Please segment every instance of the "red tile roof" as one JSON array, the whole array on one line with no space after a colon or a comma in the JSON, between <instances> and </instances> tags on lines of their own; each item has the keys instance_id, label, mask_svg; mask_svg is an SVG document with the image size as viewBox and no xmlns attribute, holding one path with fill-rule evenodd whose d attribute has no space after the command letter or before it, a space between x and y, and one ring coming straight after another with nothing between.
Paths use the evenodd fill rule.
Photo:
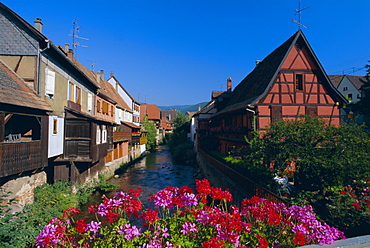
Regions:
<instances>
[{"instance_id":1,"label":"red tile roof","mask_svg":"<svg viewBox=\"0 0 370 248\"><path fill-rule=\"evenodd\" d=\"M149 120L159 120L161 119L160 114L160 110L158 106L154 104L141 104L140 115L140 120L143 121L145 116L147 115Z\"/></svg>"},{"instance_id":2,"label":"red tile roof","mask_svg":"<svg viewBox=\"0 0 370 248\"><path fill-rule=\"evenodd\" d=\"M31 108L40 110L49 111L54 111L49 104L34 93L17 74L1 61L0 62L0 102L3 103L18 106Z\"/></svg>"}]
</instances>

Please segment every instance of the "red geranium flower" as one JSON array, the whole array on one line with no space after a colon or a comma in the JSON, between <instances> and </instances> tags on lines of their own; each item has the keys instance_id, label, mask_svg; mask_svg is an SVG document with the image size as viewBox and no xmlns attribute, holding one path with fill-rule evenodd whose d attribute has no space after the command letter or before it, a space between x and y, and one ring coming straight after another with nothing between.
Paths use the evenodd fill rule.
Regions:
<instances>
[{"instance_id":1,"label":"red geranium flower","mask_svg":"<svg viewBox=\"0 0 370 248\"><path fill-rule=\"evenodd\" d=\"M360 210L361 208L362 207L358 204L354 204L356 203L350 205L354 206L356 209Z\"/></svg>"}]
</instances>

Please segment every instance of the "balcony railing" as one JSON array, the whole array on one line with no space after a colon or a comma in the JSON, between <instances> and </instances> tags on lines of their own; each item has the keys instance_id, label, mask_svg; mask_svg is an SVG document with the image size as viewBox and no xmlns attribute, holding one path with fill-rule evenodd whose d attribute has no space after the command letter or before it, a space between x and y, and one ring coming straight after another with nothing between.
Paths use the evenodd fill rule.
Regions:
<instances>
[{"instance_id":1,"label":"balcony railing","mask_svg":"<svg viewBox=\"0 0 370 248\"><path fill-rule=\"evenodd\" d=\"M33 170L42 167L41 145L41 141L26 141L24 142L4 143L0 143L0 177L3 177L20 173L27 171Z\"/></svg>"},{"instance_id":2,"label":"balcony railing","mask_svg":"<svg viewBox=\"0 0 370 248\"><path fill-rule=\"evenodd\" d=\"M147 144L147 137L140 137L140 145Z\"/></svg>"},{"instance_id":3,"label":"balcony railing","mask_svg":"<svg viewBox=\"0 0 370 248\"><path fill-rule=\"evenodd\" d=\"M127 140L131 140L131 132L113 132L113 141L115 142Z\"/></svg>"}]
</instances>

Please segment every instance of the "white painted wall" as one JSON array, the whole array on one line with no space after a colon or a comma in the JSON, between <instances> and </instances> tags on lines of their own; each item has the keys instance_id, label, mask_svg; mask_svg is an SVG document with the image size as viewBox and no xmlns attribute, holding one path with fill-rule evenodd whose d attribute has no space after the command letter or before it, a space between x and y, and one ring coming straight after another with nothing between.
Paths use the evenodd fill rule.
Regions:
<instances>
[{"instance_id":1,"label":"white painted wall","mask_svg":"<svg viewBox=\"0 0 370 248\"><path fill-rule=\"evenodd\" d=\"M361 94L360 93L350 80L345 76L342 80L338 87L338 89L342 95L346 97L346 99L349 94L352 94L352 100L349 102L353 103L358 102L360 99Z\"/></svg>"},{"instance_id":2,"label":"white painted wall","mask_svg":"<svg viewBox=\"0 0 370 248\"><path fill-rule=\"evenodd\" d=\"M64 119L56 116L49 116L49 124L48 145L48 158L54 157L55 156L60 155L63 153L64 135ZM54 134L53 129L54 122L55 118L57 121L57 130L58 130L56 134Z\"/></svg>"}]
</instances>

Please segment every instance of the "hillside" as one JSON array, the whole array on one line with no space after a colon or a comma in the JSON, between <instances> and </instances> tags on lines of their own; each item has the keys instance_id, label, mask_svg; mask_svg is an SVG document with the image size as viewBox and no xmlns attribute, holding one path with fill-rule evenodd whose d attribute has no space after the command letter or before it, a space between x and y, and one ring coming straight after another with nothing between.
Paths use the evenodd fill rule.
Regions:
<instances>
[{"instance_id":1,"label":"hillside","mask_svg":"<svg viewBox=\"0 0 370 248\"><path fill-rule=\"evenodd\" d=\"M197 104L191 105L182 105L164 106L157 106L161 109L159 110L164 110L175 109L180 112L184 113L184 114L188 111L193 112L197 112L200 105L200 108L202 108L209 102L202 102Z\"/></svg>"}]
</instances>

